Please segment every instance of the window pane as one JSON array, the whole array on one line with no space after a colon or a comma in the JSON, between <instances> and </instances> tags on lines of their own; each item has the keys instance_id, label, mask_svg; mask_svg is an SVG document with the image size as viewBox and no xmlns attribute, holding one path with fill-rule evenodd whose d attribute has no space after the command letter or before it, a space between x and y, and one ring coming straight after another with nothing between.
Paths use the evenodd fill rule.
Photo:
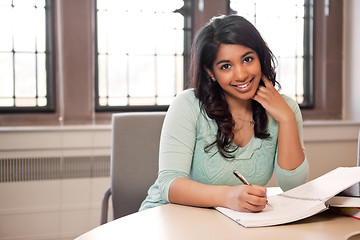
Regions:
<instances>
[{"instance_id":1,"label":"window pane","mask_svg":"<svg viewBox=\"0 0 360 240\"><path fill-rule=\"evenodd\" d=\"M297 82L295 94L296 93L298 95L295 95L296 97L297 102L300 104L304 102L305 95L303 81L300 80L304 79L304 72L303 67L304 69L303 63L304 65L304 61L302 58L298 58L297 61L296 68L297 66L296 72L297 75L296 84Z\"/></svg>"},{"instance_id":2,"label":"window pane","mask_svg":"<svg viewBox=\"0 0 360 240\"><path fill-rule=\"evenodd\" d=\"M0 99L0 105L6 107L10 107L14 106L14 98L3 97L1 98Z\"/></svg>"},{"instance_id":3,"label":"window pane","mask_svg":"<svg viewBox=\"0 0 360 240\"><path fill-rule=\"evenodd\" d=\"M108 90L106 95L108 95L111 97L127 97L128 91L127 73L128 65L128 57L125 55L109 55L108 58Z\"/></svg>"},{"instance_id":4,"label":"window pane","mask_svg":"<svg viewBox=\"0 0 360 240\"><path fill-rule=\"evenodd\" d=\"M146 0L120 1L97 0L97 28L98 72L97 81L99 101L99 106L161 105L170 103L176 94L183 90L184 81L183 77L184 31L184 17L179 13L174 13L175 10L180 8L184 5L184 1L176 0L169 1L165 0L150 1Z\"/></svg>"},{"instance_id":5,"label":"window pane","mask_svg":"<svg viewBox=\"0 0 360 240\"><path fill-rule=\"evenodd\" d=\"M285 95L286 94L294 99L295 99L296 95L296 77L297 79L296 72L296 64L297 62L295 58L291 58L291 57L286 58L282 57L284 58L279 58L279 66L276 73L284 79L290 79L287 81L281 81L282 92L286 91Z\"/></svg>"},{"instance_id":6,"label":"window pane","mask_svg":"<svg viewBox=\"0 0 360 240\"><path fill-rule=\"evenodd\" d=\"M36 100L38 100L37 105L43 107L47 105L47 98L45 97L40 97Z\"/></svg>"},{"instance_id":7,"label":"window pane","mask_svg":"<svg viewBox=\"0 0 360 240\"><path fill-rule=\"evenodd\" d=\"M16 80L15 89L15 96L18 97L35 97L36 95L36 69L35 58L33 54L24 54L18 53L16 54L15 55L15 76Z\"/></svg>"},{"instance_id":8,"label":"window pane","mask_svg":"<svg viewBox=\"0 0 360 240\"><path fill-rule=\"evenodd\" d=\"M0 7L5 6L11 6L12 2L12 0L1 0L0 3Z\"/></svg>"},{"instance_id":9,"label":"window pane","mask_svg":"<svg viewBox=\"0 0 360 240\"><path fill-rule=\"evenodd\" d=\"M278 60L278 65L276 69L277 75L277 80L281 85L280 92L284 93L297 100L299 104L303 103L305 95L304 81L311 81L311 79L304 79L304 47L305 41L304 37L305 13L305 0L275 0L271 1L265 0L230 0L230 8L246 18L255 25L263 37Z\"/></svg>"},{"instance_id":10,"label":"window pane","mask_svg":"<svg viewBox=\"0 0 360 240\"><path fill-rule=\"evenodd\" d=\"M0 30L1 34L0 41L0 51L11 51L12 49L12 26L13 25L9 24L9 19L12 19L12 10L11 3L8 5L0 5Z\"/></svg>"},{"instance_id":11,"label":"window pane","mask_svg":"<svg viewBox=\"0 0 360 240\"><path fill-rule=\"evenodd\" d=\"M35 0L35 6L37 6L39 8L44 8L46 3L45 0Z\"/></svg>"},{"instance_id":12,"label":"window pane","mask_svg":"<svg viewBox=\"0 0 360 240\"><path fill-rule=\"evenodd\" d=\"M14 88L13 81L13 61L12 54L10 53L0 53L0 66L2 66L2 70L0 72L0 94L1 98L6 97L12 97L13 95Z\"/></svg>"},{"instance_id":13,"label":"window pane","mask_svg":"<svg viewBox=\"0 0 360 240\"><path fill-rule=\"evenodd\" d=\"M184 74L183 76L184 70L183 72L184 61L184 57L180 55L176 57L176 70L175 74L176 78L176 89L175 93L178 94L183 90L183 84L181 80L182 79L184 79Z\"/></svg>"},{"instance_id":14,"label":"window pane","mask_svg":"<svg viewBox=\"0 0 360 240\"><path fill-rule=\"evenodd\" d=\"M108 37L107 32L107 28L109 21L107 12L98 11L97 16L97 49L98 53L104 54L105 53L108 51L108 46L107 42ZM100 2L102 1L97 1Z\"/></svg>"},{"instance_id":15,"label":"window pane","mask_svg":"<svg viewBox=\"0 0 360 240\"><path fill-rule=\"evenodd\" d=\"M46 51L45 46L46 48L46 25L45 23L46 19L45 12L45 8L43 7L39 8L39 7L35 9L35 19L36 37L36 47L38 52L44 52Z\"/></svg>"},{"instance_id":16,"label":"window pane","mask_svg":"<svg viewBox=\"0 0 360 240\"><path fill-rule=\"evenodd\" d=\"M35 9L33 5L28 5L24 4L25 6L18 7L14 7L14 43L14 47L15 51L26 51L35 52L35 35L36 31L35 24Z\"/></svg>"},{"instance_id":17,"label":"window pane","mask_svg":"<svg viewBox=\"0 0 360 240\"><path fill-rule=\"evenodd\" d=\"M158 56L157 59L157 76L158 80L157 85L157 95L163 97L173 97L174 95L176 75L175 76L176 70L176 56ZM169 71L161 71L165 69ZM173 91L169 91L169 89L173 89Z\"/></svg>"},{"instance_id":18,"label":"window pane","mask_svg":"<svg viewBox=\"0 0 360 240\"><path fill-rule=\"evenodd\" d=\"M13 0L13 2L14 6L19 7L33 7L34 5L34 1L24 0Z\"/></svg>"},{"instance_id":19,"label":"window pane","mask_svg":"<svg viewBox=\"0 0 360 240\"><path fill-rule=\"evenodd\" d=\"M103 55L99 55L98 58L98 74L99 78L106 79L107 79L107 74L106 76L107 70L107 57ZM98 85L98 93L100 97L106 97L107 95L107 81L100 81Z\"/></svg>"},{"instance_id":20,"label":"window pane","mask_svg":"<svg viewBox=\"0 0 360 240\"><path fill-rule=\"evenodd\" d=\"M35 106L36 104L37 103L35 98L25 98L17 97L15 100L15 106L22 107L26 107Z\"/></svg>"},{"instance_id":21,"label":"window pane","mask_svg":"<svg viewBox=\"0 0 360 240\"><path fill-rule=\"evenodd\" d=\"M156 101L156 98L154 97L131 97L133 98L129 98L129 105L135 106L150 105L155 105Z\"/></svg>"},{"instance_id":22,"label":"window pane","mask_svg":"<svg viewBox=\"0 0 360 240\"><path fill-rule=\"evenodd\" d=\"M40 97L46 97L47 95L47 91L46 72L46 55L44 54L40 54L40 52L37 56L37 95Z\"/></svg>"},{"instance_id":23,"label":"window pane","mask_svg":"<svg viewBox=\"0 0 360 240\"><path fill-rule=\"evenodd\" d=\"M156 86L155 77L155 56L130 56L129 59L129 93L130 97L140 97L144 96L146 97L155 96L155 84Z\"/></svg>"}]
</instances>

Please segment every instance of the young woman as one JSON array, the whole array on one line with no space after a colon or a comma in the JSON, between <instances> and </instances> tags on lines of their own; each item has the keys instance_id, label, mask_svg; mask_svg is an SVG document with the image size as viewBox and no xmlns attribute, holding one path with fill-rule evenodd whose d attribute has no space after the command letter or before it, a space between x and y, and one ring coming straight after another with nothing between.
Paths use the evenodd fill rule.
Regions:
<instances>
[{"instance_id":1,"label":"young woman","mask_svg":"<svg viewBox=\"0 0 360 240\"><path fill-rule=\"evenodd\" d=\"M214 207L221 206L240 211L251 212L261 211L266 205L267 198L265 186L274 172L279 185L284 191L304 183L308 175L308 164L304 151L302 136L302 118L300 110L296 102L287 96L279 94L275 87L274 57L259 33L253 25L241 16L232 15L216 17L197 33L193 43L190 69L192 88L178 95L170 106L164 121L160 142L159 165L159 175L153 186L149 189L148 194L140 209L141 210L169 203L206 207ZM252 185L243 185L233 174L233 170L240 172Z\"/></svg>"}]
</instances>

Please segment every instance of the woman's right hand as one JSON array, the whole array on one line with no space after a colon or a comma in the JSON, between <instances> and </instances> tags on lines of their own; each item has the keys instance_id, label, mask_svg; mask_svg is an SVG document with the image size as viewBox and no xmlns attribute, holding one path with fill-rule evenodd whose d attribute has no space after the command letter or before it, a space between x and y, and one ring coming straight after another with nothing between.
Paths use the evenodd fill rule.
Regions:
<instances>
[{"instance_id":1,"label":"woman's right hand","mask_svg":"<svg viewBox=\"0 0 360 240\"><path fill-rule=\"evenodd\" d=\"M228 188L228 191L226 195L226 201L225 207L238 211L243 212L259 212L263 210L266 206L267 200L266 188L261 186L253 185L239 185L233 186Z\"/></svg>"}]
</instances>

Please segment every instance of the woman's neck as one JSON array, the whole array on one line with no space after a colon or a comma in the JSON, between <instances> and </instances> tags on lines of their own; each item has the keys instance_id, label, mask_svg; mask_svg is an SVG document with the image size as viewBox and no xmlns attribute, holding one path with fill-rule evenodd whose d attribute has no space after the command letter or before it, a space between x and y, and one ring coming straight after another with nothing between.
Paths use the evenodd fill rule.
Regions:
<instances>
[{"instance_id":1,"label":"woman's neck","mask_svg":"<svg viewBox=\"0 0 360 240\"><path fill-rule=\"evenodd\" d=\"M250 119L252 116L252 102L253 101L249 100L244 101L241 100L237 101L228 101L229 109L230 113L234 116L232 117L235 118L235 116L242 117L247 117Z\"/></svg>"}]
</instances>

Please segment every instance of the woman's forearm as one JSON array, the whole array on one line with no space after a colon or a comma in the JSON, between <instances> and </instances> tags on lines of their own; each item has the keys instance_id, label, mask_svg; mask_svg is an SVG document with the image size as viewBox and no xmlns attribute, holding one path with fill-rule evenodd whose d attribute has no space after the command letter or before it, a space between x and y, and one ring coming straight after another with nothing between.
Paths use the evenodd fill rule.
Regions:
<instances>
[{"instance_id":1,"label":"woman's forearm","mask_svg":"<svg viewBox=\"0 0 360 240\"><path fill-rule=\"evenodd\" d=\"M186 178L176 178L171 184L169 191L169 200L171 203L175 203L192 206L205 207L211 207L224 206L224 197L226 193L228 186L218 186L208 185L196 182Z\"/></svg>"},{"instance_id":2,"label":"woman's forearm","mask_svg":"<svg viewBox=\"0 0 360 240\"><path fill-rule=\"evenodd\" d=\"M264 187L253 185L224 186L208 185L196 182L186 178L177 178L171 183L169 191L169 202L185 205L201 207L226 207L234 210L246 212L257 212L262 210L265 206L267 199L266 188Z\"/></svg>"},{"instance_id":3,"label":"woman's forearm","mask_svg":"<svg viewBox=\"0 0 360 240\"><path fill-rule=\"evenodd\" d=\"M286 121L282 122L279 122L278 143L278 156L277 160L280 167L285 170L293 170L297 168L297 167L301 165L305 158L305 156L301 144L298 131L298 128L295 116L294 115Z\"/></svg>"}]
</instances>

